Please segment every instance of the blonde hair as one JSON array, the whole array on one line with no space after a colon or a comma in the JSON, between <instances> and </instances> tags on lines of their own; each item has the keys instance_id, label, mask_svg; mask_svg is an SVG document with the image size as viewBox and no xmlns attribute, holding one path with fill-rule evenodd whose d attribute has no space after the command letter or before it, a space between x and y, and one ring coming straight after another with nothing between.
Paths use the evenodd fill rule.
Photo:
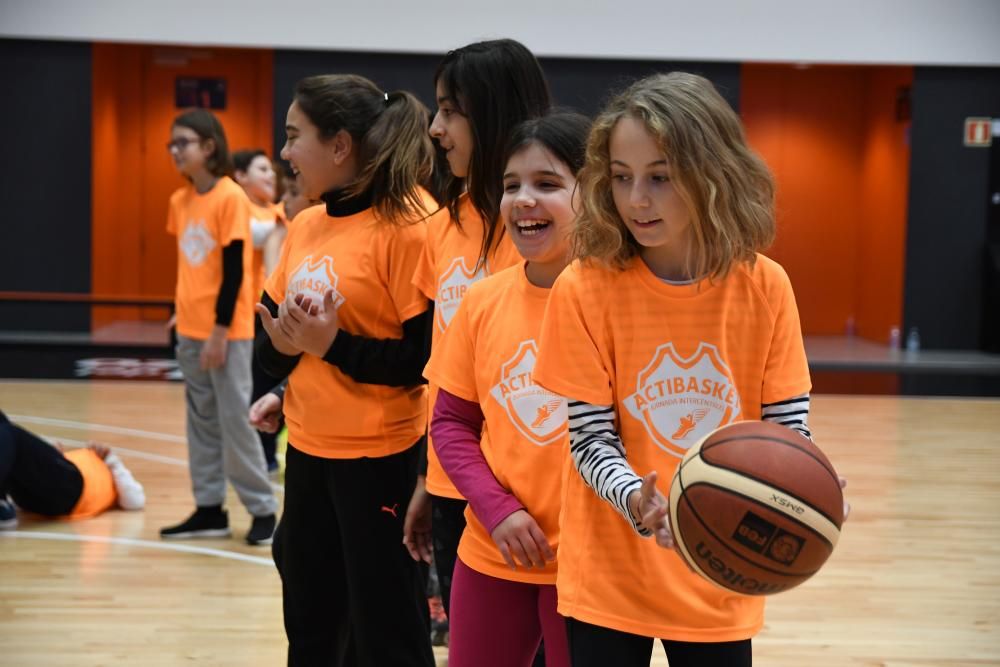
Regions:
<instances>
[{"instance_id":1,"label":"blonde hair","mask_svg":"<svg viewBox=\"0 0 1000 667\"><path fill-rule=\"evenodd\" d=\"M773 179L765 164L747 145L739 117L706 78L677 71L643 78L615 97L596 120L589 136L584 168L580 175L581 207L573 235L574 258L593 259L622 270L640 249L619 215L612 196L609 148L610 135L620 119L631 117L641 121L658 142L671 167L671 179L691 216L694 245L687 267L692 277L723 278L737 261L754 262L757 252L769 246L775 235Z\"/></svg>"}]
</instances>

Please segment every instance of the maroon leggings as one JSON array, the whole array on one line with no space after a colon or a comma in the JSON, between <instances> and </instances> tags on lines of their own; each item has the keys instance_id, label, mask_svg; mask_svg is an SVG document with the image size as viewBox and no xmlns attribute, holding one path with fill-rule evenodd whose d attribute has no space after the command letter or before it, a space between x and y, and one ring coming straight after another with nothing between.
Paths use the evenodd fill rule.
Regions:
<instances>
[{"instance_id":1,"label":"maroon leggings","mask_svg":"<svg viewBox=\"0 0 1000 667\"><path fill-rule=\"evenodd\" d=\"M458 558L452 580L449 651L448 660L449 667L529 667L544 636L546 667L570 667L565 619L557 613L556 586L524 583L491 577L471 569Z\"/></svg>"}]
</instances>

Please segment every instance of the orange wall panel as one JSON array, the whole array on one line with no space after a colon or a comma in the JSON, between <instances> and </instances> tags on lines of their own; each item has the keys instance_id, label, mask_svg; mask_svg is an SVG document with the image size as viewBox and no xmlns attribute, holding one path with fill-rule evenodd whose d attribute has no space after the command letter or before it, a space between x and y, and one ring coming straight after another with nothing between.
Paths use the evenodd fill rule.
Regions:
<instances>
[{"instance_id":1,"label":"orange wall panel","mask_svg":"<svg viewBox=\"0 0 1000 667\"><path fill-rule=\"evenodd\" d=\"M94 44L93 187L94 292L148 296L172 295L176 284L176 241L165 231L167 202L171 193L184 184L165 147L173 120L182 110L174 106L175 79L180 76L225 78L227 86L227 108L215 112L224 126L231 150L248 147L269 147L272 140L273 56L270 50L185 48L107 44ZM108 321L108 309L102 309L95 325ZM114 319L126 319L130 313L115 308ZM163 319L163 310L149 310L150 318Z\"/></svg>"},{"instance_id":2,"label":"orange wall panel","mask_svg":"<svg viewBox=\"0 0 1000 667\"><path fill-rule=\"evenodd\" d=\"M136 166L141 162L142 148L141 134L142 114L140 99L142 71L142 47L122 45L93 44L92 52L92 291L97 294L137 294L141 241L139 227L133 222L139 219L141 208L141 182ZM94 308L92 326L96 328L118 319L133 319L138 317L138 309Z\"/></svg>"},{"instance_id":3,"label":"orange wall panel","mask_svg":"<svg viewBox=\"0 0 1000 667\"><path fill-rule=\"evenodd\" d=\"M879 199L873 192L875 178L882 168L872 148L879 133L871 129L876 121L868 116L869 97L883 91L869 82L876 71L893 68L847 67L813 67L801 69L786 65L747 65L742 67L741 110L749 142L766 161L777 179L777 242L766 252L786 268L795 289L804 333L815 335L843 335L850 318L867 333L880 325L867 322L869 304L888 310L898 309L902 299L902 243L896 243L898 220L905 222L905 200L900 214L898 198ZM881 251L896 258L885 263L881 273L898 272L898 281L886 281L886 288L865 297L864 309L858 298L873 276L868 275L870 250L865 249L873 234L887 238ZM892 167L904 169L891 178L907 180L908 156L893 156ZM876 202L884 209L874 217L869 209ZM889 232L874 231L884 225L893 226Z\"/></svg>"},{"instance_id":4,"label":"orange wall panel","mask_svg":"<svg viewBox=\"0 0 1000 667\"><path fill-rule=\"evenodd\" d=\"M856 103L863 91L860 80L841 68L799 70L785 66L744 66L741 87L741 110L751 145L762 155L774 173L777 183L777 240L768 253L786 268L795 289L804 330L812 334L840 334L853 310L855 271L857 246L858 186L857 166L860 160L860 141L863 131L863 113Z\"/></svg>"},{"instance_id":5,"label":"orange wall panel","mask_svg":"<svg viewBox=\"0 0 1000 667\"><path fill-rule=\"evenodd\" d=\"M913 68L886 68L871 71L868 81L868 130L863 151L859 260L856 302L858 333L864 337L882 342L888 342L890 328L901 326L908 196L910 149L908 143L908 120L897 119L897 101L902 91L908 89L913 80Z\"/></svg>"}]
</instances>

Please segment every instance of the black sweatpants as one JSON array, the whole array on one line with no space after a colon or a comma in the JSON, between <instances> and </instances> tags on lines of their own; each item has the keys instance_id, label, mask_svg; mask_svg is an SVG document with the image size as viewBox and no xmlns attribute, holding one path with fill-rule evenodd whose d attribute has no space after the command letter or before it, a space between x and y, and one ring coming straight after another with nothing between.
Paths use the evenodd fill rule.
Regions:
<instances>
[{"instance_id":1,"label":"black sweatpants","mask_svg":"<svg viewBox=\"0 0 1000 667\"><path fill-rule=\"evenodd\" d=\"M304 454L289 443L286 456L285 507L274 538L273 554L282 582L284 621L289 644L288 661L289 666L434 667L434 659L430 643L429 612L420 569L402 544L403 524L416 479L417 447L384 458L326 459Z\"/></svg>"},{"instance_id":2,"label":"black sweatpants","mask_svg":"<svg viewBox=\"0 0 1000 667\"><path fill-rule=\"evenodd\" d=\"M457 547L466 526L465 511L468 504L466 500L430 495L432 510L432 536L434 556L434 566L437 573L442 599L446 614L450 614L450 590L457 557Z\"/></svg>"},{"instance_id":3,"label":"black sweatpants","mask_svg":"<svg viewBox=\"0 0 1000 667\"><path fill-rule=\"evenodd\" d=\"M258 363L253 362L251 366L252 374L252 383L251 404L266 394L281 382L274 378L263 370ZM276 449L278 433L269 433L261 431L256 431L260 441L268 468L272 468L276 462ZM259 317L255 319L255 338L257 330L263 326Z\"/></svg>"},{"instance_id":4,"label":"black sweatpants","mask_svg":"<svg viewBox=\"0 0 1000 667\"><path fill-rule=\"evenodd\" d=\"M572 667L605 667L610 664L619 667L648 667L652 656L653 638L628 633L591 624L572 618L567 618L567 630ZM751 639L738 641L701 643L661 640L667 656L670 667L750 667L752 663Z\"/></svg>"},{"instance_id":5,"label":"black sweatpants","mask_svg":"<svg viewBox=\"0 0 1000 667\"><path fill-rule=\"evenodd\" d=\"M33 434L11 423L5 414L0 411L0 499L9 495L21 509L47 516L61 516L69 513L77 503L83 491L83 477L78 468L57 449Z\"/></svg>"}]
</instances>

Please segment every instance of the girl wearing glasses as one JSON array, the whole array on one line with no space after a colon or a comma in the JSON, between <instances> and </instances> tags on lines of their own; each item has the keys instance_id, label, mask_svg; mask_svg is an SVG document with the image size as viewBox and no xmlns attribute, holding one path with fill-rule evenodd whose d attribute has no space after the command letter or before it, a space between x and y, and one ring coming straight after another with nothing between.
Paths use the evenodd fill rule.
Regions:
<instances>
[{"instance_id":1,"label":"girl wearing glasses","mask_svg":"<svg viewBox=\"0 0 1000 667\"><path fill-rule=\"evenodd\" d=\"M174 119L168 148L179 172L189 182L170 197L167 230L178 238L178 276L176 299L177 359L185 378L189 467L197 510L184 521L161 530L162 539L229 536L228 516L223 506L228 478L253 519L245 540L252 545L270 545L273 536L277 503L268 479L263 451L245 415L250 401L254 324L251 272L253 247L250 241L250 203L241 187L228 176L233 168L223 128L212 112L195 108Z\"/></svg>"}]
</instances>

